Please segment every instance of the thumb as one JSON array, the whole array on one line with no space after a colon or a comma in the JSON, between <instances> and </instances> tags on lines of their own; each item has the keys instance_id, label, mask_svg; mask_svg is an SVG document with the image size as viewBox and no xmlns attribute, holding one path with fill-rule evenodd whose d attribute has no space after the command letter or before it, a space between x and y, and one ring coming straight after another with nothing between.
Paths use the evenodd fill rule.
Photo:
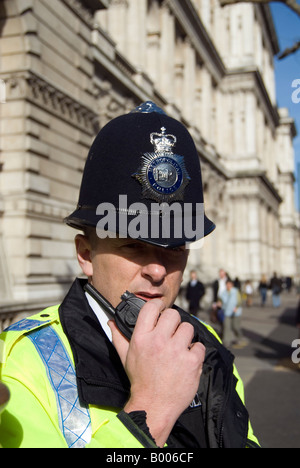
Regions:
<instances>
[{"instance_id":1,"label":"thumb","mask_svg":"<svg viewBox=\"0 0 300 468\"><path fill-rule=\"evenodd\" d=\"M107 323L112 333L112 342L116 349L123 365L124 368L125 366L126 360L129 346L129 342L119 330L117 326L116 325L115 321L111 320Z\"/></svg>"}]
</instances>

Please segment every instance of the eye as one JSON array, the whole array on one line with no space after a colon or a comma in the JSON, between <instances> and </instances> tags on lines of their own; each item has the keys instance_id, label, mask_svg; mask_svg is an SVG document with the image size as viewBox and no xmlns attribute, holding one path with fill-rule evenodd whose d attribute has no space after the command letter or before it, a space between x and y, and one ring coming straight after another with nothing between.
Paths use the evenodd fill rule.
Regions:
<instances>
[{"instance_id":1,"label":"eye","mask_svg":"<svg viewBox=\"0 0 300 468\"><path fill-rule=\"evenodd\" d=\"M132 251L138 250L142 250L144 248L143 244L139 243L140 242L136 242L132 241L134 242L127 242L121 246L123 247L121 248L126 249Z\"/></svg>"},{"instance_id":2,"label":"eye","mask_svg":"<svg viewBox=\"0 0 300 468\"><path fill-rule=\"evenodd\" d=\"M186 250L185 246L178 246L180 247L176 247L172 249L171 248L171 252L178 253L185 253L186 251Z\"/></svg>"},{"instance_id":3,"label":"eye","mask_svg":"<svg viewBox=\"0 0 300 468\"><path fill-rule=\"evenodd\" d=\"M186 257L186 250L184 245L183 247L179 246L181 247L177 247L170 249L166 249L165 252L165 256L170 260L178 261L180 258L180 260Z\"/></svg>"},{"instance_id":4,"label":"eye","mask_svg":"<svg viewBox=\"0 0 300 468\"><path fill-rule=\"evenodd\" d=\"M133 250L139 248L139 245L136 243L132 243L125 245L125 248L131 249Z\"/></svg>"}]
</instances>

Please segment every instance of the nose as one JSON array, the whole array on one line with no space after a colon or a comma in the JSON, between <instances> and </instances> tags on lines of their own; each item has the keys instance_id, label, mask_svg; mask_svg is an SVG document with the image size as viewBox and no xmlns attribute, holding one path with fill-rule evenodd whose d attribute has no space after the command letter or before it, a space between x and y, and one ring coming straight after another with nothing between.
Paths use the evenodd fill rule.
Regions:
<instances>
[{"instance_id":1,"label":"nose","mask_svg":"<svg viewBox=\"0 0 300 468\"><path fill-rule=\"evenodd\" d=\"M162 283L167 274L167 269L165 264L163 260L163 256L158 250L156 251L153 250L151 253L151 256L149 255L147 263L144 264L142 268L142 276L150 281L154 284Z\"/></svg>"}]
</instances>

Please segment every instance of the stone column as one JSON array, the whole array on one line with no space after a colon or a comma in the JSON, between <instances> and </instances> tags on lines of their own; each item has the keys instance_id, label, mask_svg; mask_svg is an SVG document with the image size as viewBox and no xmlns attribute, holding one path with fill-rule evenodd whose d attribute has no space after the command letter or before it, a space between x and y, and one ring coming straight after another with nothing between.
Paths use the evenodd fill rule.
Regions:
<instances>
[{"instance_id":1,"label":"stone column","mask_svg":"<svg viewBox=\"0 0 300 468\"><path fill-rule=\"evenodd\" d=\"M168 7L163 5L161 8L160 13L161 36L160 41L160 65L159 69L160 79L159 78L160 86L160 90L170 102L174 102L174 69L175 47L175 20Z\"/></svg>"},{"instance_id":2,"label":"stone column","mask_svg":"<svg viewBox=\"0 0 300 468\"><path fill-rule=\"evenodd\" d=\"M147 0L130 0L128 4L127 17L127 36L126 53L127 57L137 68L146 69L146 45L147 43L146 38L147 34L146 29L147 5Z\"/></svg>"}]
</instances>

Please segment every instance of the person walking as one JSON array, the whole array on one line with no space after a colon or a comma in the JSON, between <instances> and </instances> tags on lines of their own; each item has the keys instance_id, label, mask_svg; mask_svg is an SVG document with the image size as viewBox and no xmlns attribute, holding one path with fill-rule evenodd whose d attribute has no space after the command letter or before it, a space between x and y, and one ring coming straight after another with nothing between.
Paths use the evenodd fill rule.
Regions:
<instances>
[{"instance_id":1,"label":"person walking","mask_svg":"<svg viewBox=\"0 0 300 468\"><path fill-rule=\"evenodd\" d=\"M253 300L253 287L250 281L251 280L247 280L245 284L246 303L247 307L248 307L252 306Z\"/></svg>"},{"instance_id":2,"label":"person walking","mask_svg":"<svg viewBox=\"0 0 300 468\"><path fill-rule=\"evenodd\" d=\"M268 282L266 276L267 275L262 275L260 282L258 287L261 299L261 306L264 307L266 303L267 297L268 286Z\"/></svg>"},{"instance_id":3,"label":"person walking","mask_svg":"<svg viewBox=\"0 0 300 468\"><path fill-rule=\"evenodd\" d=\"M241 301L241 297L238 289L234 287L233 283L229 278L226 283L226 290L222 293L221 297L222 305L224 312L224 318L222 339L224 346L229 347L234 343L238 345L242 343L243 336L241 328L242 308Z\"/></svg>"},{"instance_id":4,"label":"person walking","mask_svg":"<svg viewBox=\"0 0 300 468\"><path fill-rule=\"evenodd\" d=\"M190 273L190 280L187 286L186 294L186 298L189 304L189 312L196 317L199 310L201 307L201 302L200 302L205 293L205 288L202 282L198 279L197 273L194 269Z\"/></svg>"},{"instance_id":5,"label":"person walking","mask_svg":"<svg viewBox=\"0 0 300 468\"><path fill-rule=\"evenodd\" d=\"M270 286L272 293L272 299L273 307L275 308L279 308L281 304L282 281L279 277L278 277L276 272L274 272L273 277L272 277L270 282Z\"/></svg>"},{"instance_id":6,"label":"person walking","mask_svg":"<svg viewBox=\"0 0 300 468\"><path fill-rule=\"evenodd\" d=\"M223 327L224 317L224 311L222 307L221 297L224 291L226 291L226 282L229 277L223 268L219 268L219 277L213 283L213 300L211 312L211 319L213 323L220 323Z\"/></svg>"}]
</instances>

